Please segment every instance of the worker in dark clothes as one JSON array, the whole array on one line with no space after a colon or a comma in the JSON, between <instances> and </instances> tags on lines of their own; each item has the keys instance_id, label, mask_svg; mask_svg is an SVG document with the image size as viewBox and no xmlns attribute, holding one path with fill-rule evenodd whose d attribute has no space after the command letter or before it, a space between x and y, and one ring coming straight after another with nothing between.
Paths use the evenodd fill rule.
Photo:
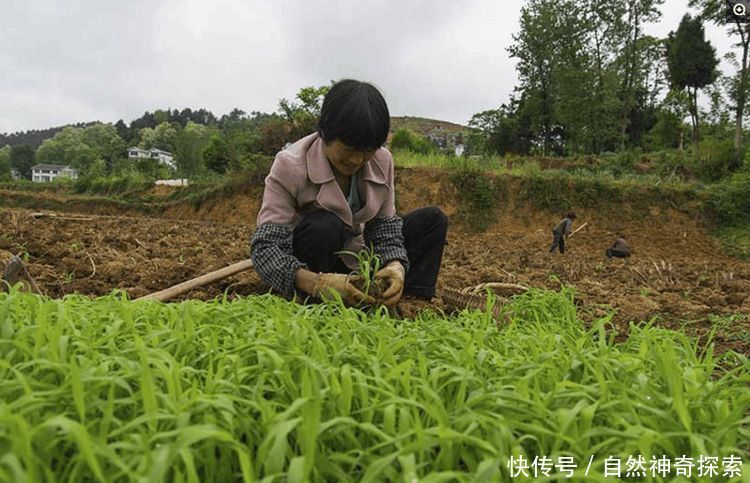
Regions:
<instances>
[{"instance_id":1,"label":"worker in dark clothes","mask_svg":"<svg viewBox=\"0 0 750 483\"><path fill-rule=\"evenodd\" d=\"M629 246L625 238L619 235L614 242L611 247L606 249L605 254L608 258L616 257L617 258L627 258L631 256L631 251Z\"/></svg>"},{"instance_id":2,"label":"worker in dark clothes","mask_svg":"<svg viewBox=\"0 0 750 483\"><path fill-rule=\"evenodd\" d=\"M553 241L548 252L552 253L555 249L559 247L559 252L564 255L565 247L565 238L572 233L572 221L577 218L575 212L569 212L564 219L563 219L552 229L553 237Z\"/></svg>"}]
</instances>

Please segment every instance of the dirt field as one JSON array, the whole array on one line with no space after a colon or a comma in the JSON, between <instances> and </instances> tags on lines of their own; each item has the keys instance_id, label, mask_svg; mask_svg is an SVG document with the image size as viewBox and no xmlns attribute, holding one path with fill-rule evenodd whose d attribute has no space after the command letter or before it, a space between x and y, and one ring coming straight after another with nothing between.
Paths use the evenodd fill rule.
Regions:
<instances>
[{"instance_id":1,"label":"dirt field","mask_svg":"<svg viewBox=\"0 0 750 483\"><path fill-rule=\"evenodd\" d=\"M546 253L551 239L550 229L560 217L506 206L499 211L496 222L485 233L476 233L457 217L453 189L436 174L401 172L399 182L399 205L402 212L427 204L438 204L449 216L452 222L438 286L460 289L487 282L510 282L535 287L558 288L563 283L574 285L581 312L587 320L616 310L615 324L622 330L630 320L643 321L658 315L657 324L671 327L684 326L690 333L701 337L717 326L717 342L721 351L731 348L750 355L750 263L724 256L716 243L685 215L673 209L652 208L647 215L632 213L626 205L606 214L580 212L575 227L588 222L586 227L570 239L566 255ZM249 257L248 247L259 198L259 192L232 199L215 200L196 211L191 207L174 208L162 218L93 215L89 213L57 212L36 218L30 210L0 209L0 260L4 261L13 253L24 257L31 273L51 297L74 293L99 296L121 288L135 298ZM242 295L265 292L267 288L252 271L194 292L188 297L206 299L217 296L227 289L233 294ZM608 260L603 253L618 231L625 234L635 250L630 261Z\"/></svg>"}]
</instances>

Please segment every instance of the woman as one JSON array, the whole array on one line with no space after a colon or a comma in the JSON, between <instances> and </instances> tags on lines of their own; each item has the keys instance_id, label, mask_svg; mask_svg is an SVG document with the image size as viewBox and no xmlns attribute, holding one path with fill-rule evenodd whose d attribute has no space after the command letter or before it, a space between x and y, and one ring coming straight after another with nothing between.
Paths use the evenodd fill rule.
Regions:
<instances>
[{"instance_id":1,"label":"woman","mask_svg":"<svg viewBox=\"0 0 750 483\"><path fill-rule=\"evenodd\" d=\"M337 292L348 305L380 303L392 307L406 294L429 299L433 297L447 231L447 217L436 207L421 208L400 218L395 212L394 165L390 152L383 147L390 127L389 111L383 95L371 84L354 80L342 80L331 87L323 102L318 130L278 153L266 179L262 204L251 241L251 254L255 269L274 290L287 297L311 295L318 298ZM377 300L355 288L349 275L355 266L341 251L357 251L370 245L380 258L382 268L375 275L385 289Z\"/></svg>"}]
</instances>

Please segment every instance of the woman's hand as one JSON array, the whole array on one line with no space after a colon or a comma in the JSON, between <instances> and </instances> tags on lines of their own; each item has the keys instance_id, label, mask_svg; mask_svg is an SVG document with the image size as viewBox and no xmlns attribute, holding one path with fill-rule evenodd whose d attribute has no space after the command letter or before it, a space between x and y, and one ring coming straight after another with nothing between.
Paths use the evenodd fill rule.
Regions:
<instances>
[{"instance_id":1,"label":"woman's hand","mask_svg":"<svg viewBox=\"0 0 750 483\"><path fill-rule=\"evenodd\" d=\"M391 261L382 269L375 274L376 281L380 281L381 285L386 288L379 298L380 303L389 307L395 306L400 300L404 288L405 270L402 264L398 261Z\"/></svg>"},{"instance_id":2,"label":"woman's hand","mask_svg":"<svg viewBox=\"0 0 750 483\"><path fill-rule=\"evenodd\" d=\"M310 293L313 296L322 299L329 297L334 293L338 293L346 305L351 306L361 304L373 304L376 302L374 298L358 290L351 282L356 280L356 276L346 274L330 273L324 273L318 275L317 279L313 288Z\"/></svg>"}]
</instances>

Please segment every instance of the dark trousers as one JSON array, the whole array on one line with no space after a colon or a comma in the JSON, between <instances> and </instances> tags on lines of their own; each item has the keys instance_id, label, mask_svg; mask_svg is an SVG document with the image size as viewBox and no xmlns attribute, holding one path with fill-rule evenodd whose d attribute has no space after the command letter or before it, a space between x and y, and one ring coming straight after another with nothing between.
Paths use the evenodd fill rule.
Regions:
<instances>
[{"instance_id":1,"label":"dark trousers","mask_svg":"<svg viewBox=\"0 0 750 483\"><path fill-rule=\"evenodd\" d=\"M565 250L565 241L563 235L553 230L553 241L548 252L552 253L555 249L559 247L559 251L562 255Z\"/></svg>"},{"instance_id":2,"label":"dark trousers","mask_svg":"<svg viewBox=\"0 0 750 483\"><path fill-rule=\"evenodd\" d=\"M403 216L403 230L404 242L410 266L405 278L404 294L427 298L433 298L447 233L448 220L445 214L437 207L425 207L413 211ZM296 225L293 235L293 253L296 258L307 264L311 271L327 273L346 273L350 271L336 252L341 251L350 233L348 228L338 216L325 210L316 210L304 215Z\"/></svg>"}]
</instances>

